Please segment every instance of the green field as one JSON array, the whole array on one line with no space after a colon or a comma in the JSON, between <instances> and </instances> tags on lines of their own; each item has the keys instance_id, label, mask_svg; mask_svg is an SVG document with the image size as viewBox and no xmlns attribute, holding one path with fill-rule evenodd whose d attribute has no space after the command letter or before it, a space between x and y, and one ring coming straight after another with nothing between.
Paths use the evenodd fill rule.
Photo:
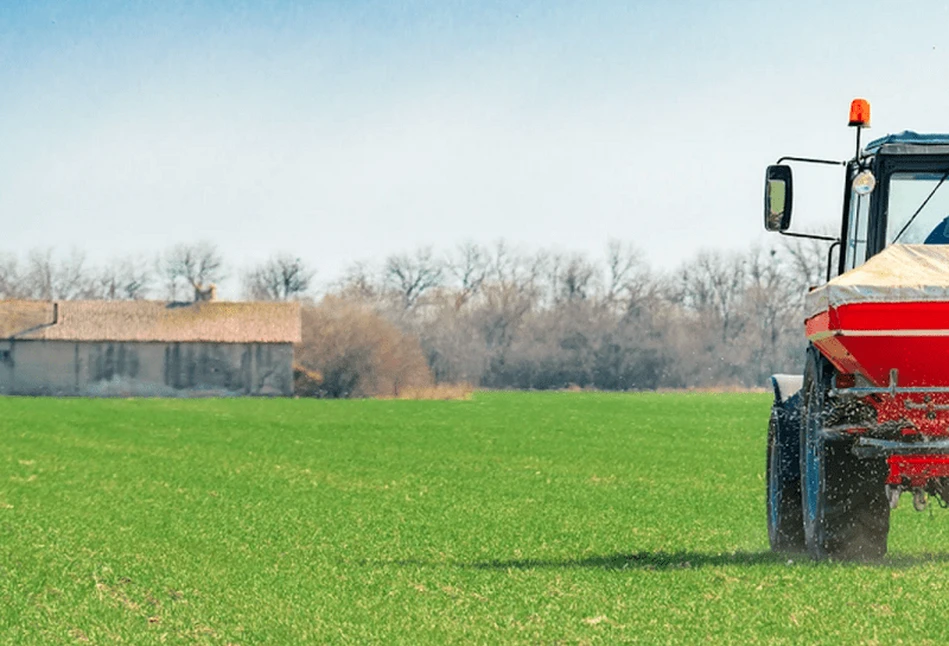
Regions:
<instances>
[{"instance_id":1,"label":"green field","mask_svg":"<svg viewBox=\"0 0 949 646\"><path fill-rule=\"evenodd\" d=\"M255 400L53 400L0 398L0 644L121 643L293 644L298 643L892 643L937 644L948 642L949 511L914 513L908 500L894 514L889 557L880 565L818 564L769 554L764 518L763 452L770 396L759 394L484 394L458 402Z\"/></svg>"}]
</instances>

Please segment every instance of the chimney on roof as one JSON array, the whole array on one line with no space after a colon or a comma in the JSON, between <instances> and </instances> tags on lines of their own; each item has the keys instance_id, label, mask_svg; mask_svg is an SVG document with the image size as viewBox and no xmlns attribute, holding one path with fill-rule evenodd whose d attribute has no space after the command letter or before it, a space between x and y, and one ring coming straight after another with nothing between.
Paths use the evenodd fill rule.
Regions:
<instances>
[{"instance_id":1,"label":"chimney on roof","mask_svg":"<svg viewBox=\"0 0 949 646\"><path fill-rule=\"evenodd\" d=\"M206 288L199 284L195 286L195 291L194 302L211 302L216 300L216 284L211 284Z\"/></svg>"}]
</instances>

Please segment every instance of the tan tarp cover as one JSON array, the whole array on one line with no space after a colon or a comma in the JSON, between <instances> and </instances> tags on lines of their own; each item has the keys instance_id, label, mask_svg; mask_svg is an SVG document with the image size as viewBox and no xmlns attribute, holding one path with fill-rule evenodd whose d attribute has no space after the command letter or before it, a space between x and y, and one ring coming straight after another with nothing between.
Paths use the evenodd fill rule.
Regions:
<instances>
[{"instance_id":1,"label":"tan tarp cover","mask_svg":"<svg viewBox=\"0 0 949 646\"><path fill-rule=\"evenodd\" d=\"M867 302L916 302L949 301L949 245L909 245L897 244L890 246L871 258L866 263L835 278L828 283L808 293L806 297L806 308L808 317L839 305Z\"/></svg>"}]
</instances>

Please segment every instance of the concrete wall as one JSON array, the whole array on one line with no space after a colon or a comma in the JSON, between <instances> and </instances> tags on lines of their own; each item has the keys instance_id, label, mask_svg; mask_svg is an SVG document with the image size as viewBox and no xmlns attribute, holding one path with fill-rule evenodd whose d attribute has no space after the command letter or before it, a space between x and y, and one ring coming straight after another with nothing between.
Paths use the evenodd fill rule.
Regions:
<instances>
[{"instance_id":1,"label":"concrete wall","mask_svg":"<svg viewBox=\"0 0 949 646\"><path fill-rule=\"evenodd\" d=\"M163 396L174 397L252 395L292 396L292 344L164 343L99 343L31 340L0 341L0 394L31 395L104 396Z\"/></svg>"}]
</instances>

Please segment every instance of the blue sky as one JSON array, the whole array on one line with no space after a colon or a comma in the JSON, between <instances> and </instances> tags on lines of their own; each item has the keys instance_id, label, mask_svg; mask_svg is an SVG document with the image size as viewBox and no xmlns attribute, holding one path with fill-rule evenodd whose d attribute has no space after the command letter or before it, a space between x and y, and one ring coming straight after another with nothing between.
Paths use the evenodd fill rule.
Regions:
<instances>
[{"instance_id":1,"label":"blue sky","mask_svg":"<svg viewBox=\"0 0 949 646\"><path fill-rule=\"evenodd\" d=\"M873 136L904 129L949 132L949 36L949 4L917 2L910 12L895 2L397 2L19 2L0 0L0 252L42 246L84 248L94 259L129 252L145 254L188 239L213 239L234 265L252 263L280 250L301 255L328 281L355 260L374 260L424 244L443 250L467 239L488 243L502 237L516 244L599 254L611 237L635 243L658 266L671 267L701 248L742 249L754 242L774 243L759 231L763 167L783 153L847 158L854 144L845 120L850 98L863 95L873 103ZM800 172L795 198L797 228L836 224L841 190L836 170Z\"/></svg>"}]
</instances>

